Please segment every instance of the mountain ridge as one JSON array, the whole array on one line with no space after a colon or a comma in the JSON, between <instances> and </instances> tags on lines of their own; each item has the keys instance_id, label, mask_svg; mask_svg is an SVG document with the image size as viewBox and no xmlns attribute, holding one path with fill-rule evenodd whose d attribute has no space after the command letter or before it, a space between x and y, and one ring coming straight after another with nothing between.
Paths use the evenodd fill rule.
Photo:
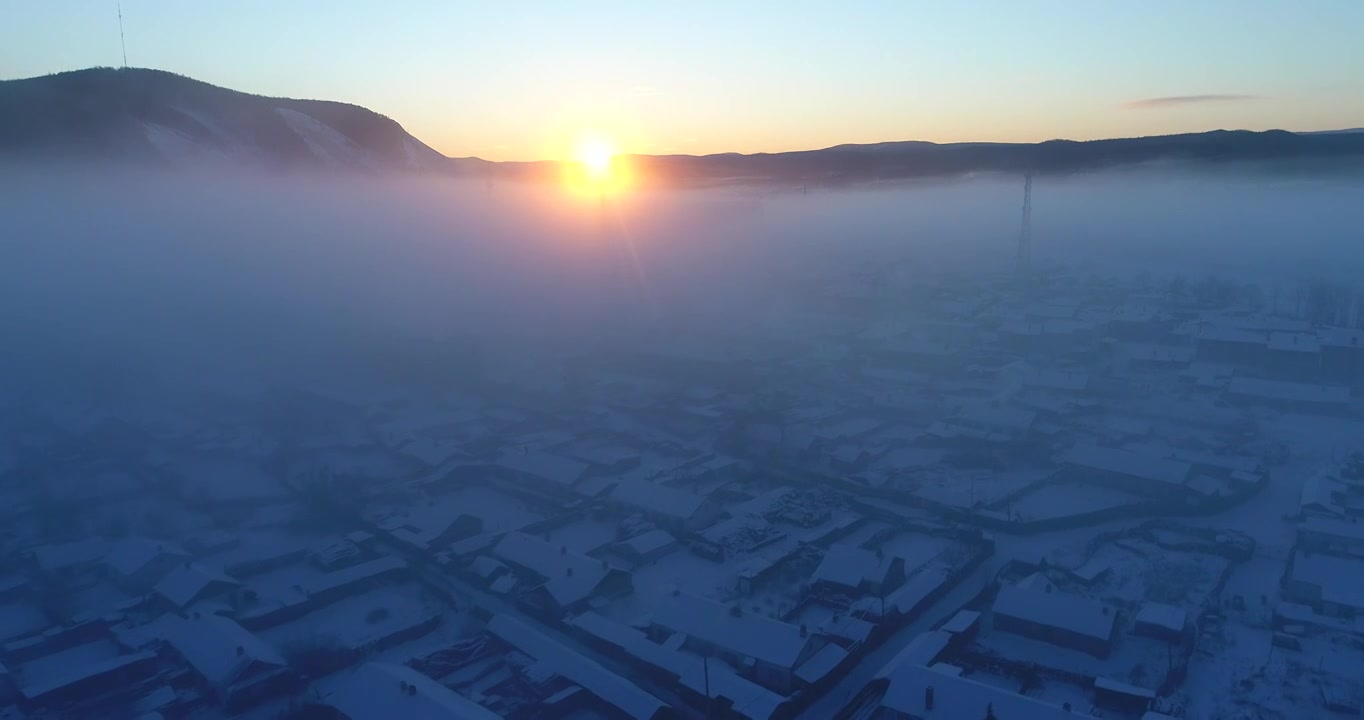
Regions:
<instances>
[{"instance_id":1,"label":"mountain ridge","mask_svg":"<svg viewBox=\"0 0 1364 720\"><path fill-rule=\"evenodd\" d=\"M221 87L166 71L130 68L93 68L0 82L0 157L116 161L163 165L222 162L274 169L311 168L375 171L427 171L469 176L551 180L560 176L557 161L497 162L474 158L449 158L421 142L389 117L357 105L333 101L267 97ZM624 155L639 176L653 183L689 183L742 180L793 182L853 181L952 175L974 172L1067 173L1154 162L1358 161L1364 158L1364 133L1349 130L1297 133L1286 131L1213 130L1208 132L1079 141L1060 139L1036 143L893 141L770 153L689 155Z\"/></svg>"},{"instance_id":2,"label":"mountain ridge","mask_svg":"<svg viewBox=\"0 0 1364 720\"><path fill-rule=\"evenodd\" d=\"M407 133L396 121L363 107L333 101L267 97L221 87L166 71L135 68L93 68L24 79L0 81L0 154L22 157L125 161L155 165L221 161L275 169L310 167L374 170L443 170L450 160Z\"/></svg>"}]
</instances>

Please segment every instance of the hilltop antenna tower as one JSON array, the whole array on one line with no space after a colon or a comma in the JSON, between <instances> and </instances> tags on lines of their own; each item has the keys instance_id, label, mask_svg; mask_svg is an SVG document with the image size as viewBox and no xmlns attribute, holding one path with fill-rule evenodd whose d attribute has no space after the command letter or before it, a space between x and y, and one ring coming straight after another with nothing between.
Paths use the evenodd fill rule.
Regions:
<instances>
[{"instance_id":1,"label":"hilltop antenna tower","mask_svg":"<svg viewBox=\"0 0 1364 720\"><path fill-rule=\"evenodd\" d=\"M122 67L126 69L127 65L126 46L126 42L124 34L123 24L121 12L121 3L117 5L118 18L120 33L120 40L122 52Z\"/></svg>"},{"instance_id":2,"label":"hilltop antenna tower","mask_svg":"<svg viewBox=\"0 0 1364 720\"><path fill-rule=\"evenodd\" d=\"M1025 278L1030 274L1031 266L1032 229L1031 225L1032 203L1031 198L1033 174L1030 172L1024 174L1024 193L1022 209L1021 225L1017 248L1017 270L1020 276Z\"/></svg>"}]
</instances>

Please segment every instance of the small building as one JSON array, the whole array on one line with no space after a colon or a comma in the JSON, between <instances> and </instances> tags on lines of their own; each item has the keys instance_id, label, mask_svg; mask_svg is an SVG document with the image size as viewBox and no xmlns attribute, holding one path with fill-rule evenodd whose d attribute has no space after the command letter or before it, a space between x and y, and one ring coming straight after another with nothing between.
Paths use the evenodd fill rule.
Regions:
<instances>
[{"instance_id":1,"label":"small building","mask_svg":"<svg viewBox=\"0 0 1364 720\"><path fill-rule=\"evenodd\" d=\"M1040 586L1024 587L1017 585L1006 585L1001 588L993 605L993 626L995 630L1013 633L1055 645L1083 651L1100 658L1106 658L1111 651L1116 628L1117 611L1097 600L1052 590L1050 584Z\"/></svg>"},{"instance_id":2,"label":"small building","mask_svg":"<svg viewBox=\"0 0 1364 720\"><path fill-rule=\"evenodd\" d=\"M660 526L677 533L696 532L712 524L724 515L724 511L713 498L646 481L622 481L611 492L609 501L625 511L638 511Z\"/></svg>"},{"instance_id":3,"label":"small building","mask_svg":"<svg viewBox=\"0 0 1364 720\"><path fill-rule=\"evenodd\" d=\"M912 663L904 663L887 672L880 673L868 685L854 702L871 706L870 720L980 720L992 716L1001 720L1075 720L1077 716L1068 710L1018 693L963 677L946 666L932 668Z\"/></svg>"},{"instance_id":4,"label":"small building","mask_svg":"<svg viewBox=\"0 0 1364 720\"><path fill-rule=\"evenodd\" d=\"M865 549L854 545L838 543L831 546L812 576L811 581L814 586L843 591L851 590L875 596L881 596L895 589L905 581L904 558Z\"/></svg>"},{"instance_id":5,"label":"small building","mask_svg":"<svg viewBox=\"0 0 1364 720\"><path fill-rule=\"evenodd\" d=\"M686 635L688 643L701 652L711 652L727 659L736 667L750 667L754 681L780 692L788 693L800 685L795 670L826 644L826 639L811 633L805 628L760 615L748 614L717 602L685 593L677 593L656 603L651 620L652 625L659 630Z\"/></svg>"},{"instance_id":6,"label":"small building","mask_svg":"<svg viewBox=\"0 0 1364 720\"><path fill-rule=\"evenodd\" d=\"M1141 607L1135 619L1134 630L1135 634L1151 637L1171 642L1178 642L1186 636L1187 612L1182 608L1162 603L1146 602Z\"/></svg>"},{"instance_id":7,"label":"small building","mask_svg":"<svg viewBox=\"0 0 1364 720\"><path fill-rule=\"evenodd\" d=\"M594 559L537 537L518 532L510 532L493 547L492 554L499 559L542 580L526 599L528 603L544 612L557 615L584 609L595 598L620 597L633 591L629 574L611 567L607 561Z\"/></svg>"},{"instance_id":8,"label":"small building","mask_svg":"<svg viewBox=\"0 0 1364 720\"><path fill-rule=\"evenodd\" d=\"M1097 706L1133 714L1146 711L1155 697L1155 692L1150 689L1137 686L1102 677L1096 677L1093 683L1095 694L1095 702Z\"/></svg>"},{"instance_id":9,"label":"small building","mask_svg":"<svg viewBox=\"0 0 1364 720\"><path fill-rule=\"evenodd\" d=\"M188 563L170 571L155 587L155 593L175 610L182 610L199 601L205 599L230 595L241 588L241 583L234 578L214 569L198 563Z\"/></svg>"},{"instance_id":10,"label":"small building","mask_svg":"<svg viewBox=\"0 0 1364 720\"><path fill-rule=\"evenodd\" d=\"M655 529L641 534L620 543L616 547L617 554L637 564L645 564L653 561L676 550L679 546L677 539L665 530Z\"/></svg>"},{"instance_id":11,"label":"small building","mask_svg":"<svg viewBox=\"0 0 1364 720\"><path fill-rule=\"evenodd\" d=\"M167 618L164 633L165 640L195 671L205 688L217 696L230 712L236 712L291 689L296 681L285 659L276 649L229 618L215 615L208 615L192 619L173 616Z\"/></svg>"},{"instance_id":12,"label":"small building","mask_svg":"<svg viewBox=\"0 0 1364 720\"><path fill-rule=\"evenodd\" d=\"M631 682L571 648L535 629L511 615L495 615L487 626L488 632L537 661L536 669L538 673L560 676L585 689L621 718L649 720L675 717L675 712L668 705Z\"/></svg>"},{"instance_id":13,"label":"small building","mask_svg":"<svg viewBox=\"0 0 1364 720\"><path fill-rule=\"evenodd\" d=\"M1298 543L1303 549L1319 552L1331 552L1364 556L1364 523L1357 523L1345 520L1317 517L1309 517L1299 524L1297 530Z\"/></svg>"},{"instance_id":14,"label":"small building","mask_svg":"<svg viewBox=\"0 0 1364 720\"><path fill-rule=\"evenodd\" d=\"M1060 458L1072 476L1105 484L1143 496L1178 497L1187 495L1189 491L1186 485L1193 473L1192 464L1183 461L1150 454L1089 444L1080 444L1065 452Z\"/></svg>"},{"instance_id":15,"label":"small building","mask_svg":"<svg viewBox=\"0 0 1364 720\"><path fill-rule=\"evenodd\" d=\"M1270 380L1247 377L1233 377L1227 385L1227 400L1248 404L1265 405L1293 411L1344 413L1351 407L1351 389L1345 386Z\"/></svg>"},{"instance_id":16,"label":"small building","mask_svg":"<svg viewBox=\"0 0 1364 720\"><path fill-rule=\"evenodd\" d=\"M134 594L146 593L175 568L182 566L191 559L190 554L176 544L142 538L125 538L115 542L104 559L110 578L124 591Z\"/></svg>"},{"instance_id":17,"label":"small building","mask_svg":"<svg viewBox=\"0 0 1364 720\"><path fill-rule=\"evenodd\" d=\"M1320 614L1334 617L1353 618L1364 615L1364 560L1299 550L1292 557L1283 582L1284 598L1292 602L1310 606Z\"/></svg>"},{"instance_id":18,"label":"small building","mask_svg":"<svg viewBox=\"0 0 1364 720\"><path fill-rule=\"evenodd\" d=\"M340 720L391 720L398 717L407 720L497 720L498 715L410 667L387 663L369 662L353 670L331 676L317 685L317 702L340 713Z\"/></svg>"}]
</instances>

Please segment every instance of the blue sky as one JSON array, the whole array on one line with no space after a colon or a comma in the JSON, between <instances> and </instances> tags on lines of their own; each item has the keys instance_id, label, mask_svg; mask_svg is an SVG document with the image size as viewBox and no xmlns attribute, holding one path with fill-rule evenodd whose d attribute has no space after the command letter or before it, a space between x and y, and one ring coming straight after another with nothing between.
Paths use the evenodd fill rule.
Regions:
<instances>
[{"instance_id":1,"label":"blue sky","mask_svg":"<svg viewBox=\"0 0 1364 720\"><path fill-rule=\"evenodd\" d=\"M498 3L457 0L123 0L129 65L170 70L220 85L263 94L331 99L360 104L393 117L417 136L448 155L514 160L569 156L575 138L590 130L611 135L624 152L757 152L820 147L845 142L1082 139L1229 128L1314 130L1364 126L1364 0L884 0L880 2L776 0L504 0ZM114 0L0 0L0 79L121 63Z\"/></svg>"}]
</instances>

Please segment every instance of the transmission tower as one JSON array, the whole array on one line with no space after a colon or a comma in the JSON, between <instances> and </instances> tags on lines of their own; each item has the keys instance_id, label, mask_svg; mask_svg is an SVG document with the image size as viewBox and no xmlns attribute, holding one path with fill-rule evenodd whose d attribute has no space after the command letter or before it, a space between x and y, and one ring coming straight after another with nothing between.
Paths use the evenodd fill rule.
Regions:
<instances>
[{"instance_id":1,"label":"transmission tower","mask_svg":"<svg viewBox=\"0 0 1364 720\"><path fill-rule=\"evenodd\" d=\"M1031 255L1032 233L1031 222L1032 206L1031 195L1033 175L1028 172L1025 177L1021 225L1017 249L1017 271L1021 277L1027 277L1031 270Z\"/></svg>"}]
</instances>

